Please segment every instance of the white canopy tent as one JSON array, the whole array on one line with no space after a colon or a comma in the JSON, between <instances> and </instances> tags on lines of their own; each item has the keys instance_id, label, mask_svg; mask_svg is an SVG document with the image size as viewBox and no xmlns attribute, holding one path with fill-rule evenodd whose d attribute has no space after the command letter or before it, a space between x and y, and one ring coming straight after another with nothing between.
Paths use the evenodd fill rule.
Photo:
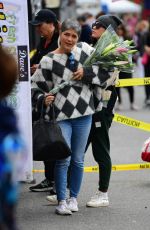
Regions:
<instances>
[{"instance_id":1,"label":"white canopy tent","mask_svg":"<svg viewBox=\"0 0 150 230\"><path fill-rule=\"evenodd\" d=\"M89 0L76 0L77 10L77 14L81 14L86 12L90 12L91 14L96 15L101 9L100 4L100 0L93 0L95 1Z\"/></svg>"},{"instance_id":2,"label":"white canopy tent","mask_svg":"<svg viewBox=\"0 0 150 230\"><path fill-rule=\"evenodd\" d=\"M84 12L88 12L89 11L94 14L97 14L101 9L102 11L103 7L104 5L107 9L109 14L110 13L114 13L118 14L123 13L141 13L142 9L142 8L140 5L127 0L114 0L116 1L108 0L94 0L96 1L88 0L77 0L77 13L80 14Z\"/></svg>"},{"instance_id":3,"label":"white canopy tent","mask_svg":"<svg viewBox=\"0 0 150 230\"><path fill-rule=\"evenodd\" d=\"M142 7L140 5L127 0L118 0L114 1L110 0L101 0L101 6L103 5L107 6L109 14L110 13L140 13L142 11Z\"/></svg>"}]
</instances>

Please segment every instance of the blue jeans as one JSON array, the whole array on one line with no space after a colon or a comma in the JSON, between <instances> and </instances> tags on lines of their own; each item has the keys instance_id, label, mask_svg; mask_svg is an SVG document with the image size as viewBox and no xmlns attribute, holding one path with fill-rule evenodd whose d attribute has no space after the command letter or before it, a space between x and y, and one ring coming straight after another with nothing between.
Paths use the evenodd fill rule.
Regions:
<instances>
[{"instance_id":1,"label":"blue jeans","mask_svg":"<svg viewBox=\"0 0 150 230\"><path fill-rule=\"evenodd\" d=\"M66 198L67 178L68 165L69 166L70 164L70 184L69 182L70 190L70 197L74 197L76 198L80 190L82 180L83 176L84 162L84 154L89 134L91 127L92 117L93 116L89 115L88 116L84 116L79 118L71 119L67 120L59 121L59 124L65 139L72 151L71 155L72 156L65 159L56 161L55 170L55 177L56 189L57 197L58 201L67 199Z\"/></svg>"}]
</instances>

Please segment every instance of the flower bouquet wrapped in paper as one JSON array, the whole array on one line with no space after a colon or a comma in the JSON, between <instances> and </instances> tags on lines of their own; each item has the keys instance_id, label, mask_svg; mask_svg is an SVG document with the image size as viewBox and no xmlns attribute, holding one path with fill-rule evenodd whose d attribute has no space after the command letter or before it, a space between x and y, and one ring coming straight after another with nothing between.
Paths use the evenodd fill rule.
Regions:
<instances>
[{"instance_id":1,"label":"flower bouquet wrapped in paper","mask_svg":"<svg viewBox=\"0 0 150 230\"><path fill-rule=\"evenodd\" d=\"M133 69L134 65L132 62L132 54L133 54L138 51L132 49L135 47L131 45L133 43L132 39L130 42L129 40L121 41L119 37L114 30L111 25L105 30L105 31L99 39L96 44L94 48L95 48L91 55L85 61L83 66L87 67L90 66L94 65L94 64L99 66L103 69L107 70L109 72L113 72L117 74L118 76L118 71L127 72L133 72ZM71 81L68 80L59 85L51 90L50 93L53 94L57 93L60 89L64 88L67 85L71 84Z\"/></svg>"},{"instance_id":2,"label":"flower bouquet wrapped in paper","mask_svg":"<svg viewBox=\"0 0 150 230\"><path fill-rule=\"evenodd\" d=\"M132 46L133 40L129 41L129 40L122 41L119 37L114 30L111 25L110 25L101 36L97 42L95 46L95 50L93 52L86 60L84 64L84 66L90 66L94 64L98 65L102 68L108 71L112 72L116 67L119 71L126 72L133 72L133 69L134 65L132 62L132 54L136 53L138 51L132 49L136 46Z\"/></svg>"}]
</instances>

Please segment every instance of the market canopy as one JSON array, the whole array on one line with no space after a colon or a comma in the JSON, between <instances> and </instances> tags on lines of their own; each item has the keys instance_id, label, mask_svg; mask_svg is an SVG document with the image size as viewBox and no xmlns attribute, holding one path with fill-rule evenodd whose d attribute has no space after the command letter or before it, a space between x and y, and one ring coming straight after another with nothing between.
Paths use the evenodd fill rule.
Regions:
<instances>
[{"instance_id":1,"label":"market canopy","mask_svg":"<svg viewBox=\"0 0 150 230\"><path fill-rule=\"evenodd\" d=\"M142 11L142 7L140 5L127 0L118 0L114 1L110 0L101 0L101 5L102 9L107 9L108 13L129 13L127 12L132 13L140 13Z\"/></svg>"}]
</instances>

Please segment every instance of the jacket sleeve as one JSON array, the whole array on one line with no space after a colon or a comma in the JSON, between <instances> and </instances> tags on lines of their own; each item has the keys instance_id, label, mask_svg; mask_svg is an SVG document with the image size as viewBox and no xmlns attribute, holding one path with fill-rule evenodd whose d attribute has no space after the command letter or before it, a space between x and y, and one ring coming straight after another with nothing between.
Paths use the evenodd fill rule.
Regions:
<instances>
[{"instance_id":1,"label":"jacket sleeve","mask_svg":"<svg viewBox=\"0 0 150 230\"><path fill-rule=\"evenodd\" d=\"M31 78L31 88L32 104L33 110L34 108L37 112L40 111L44 97L45 94L49 92L52 86L52 82L50 66L50 58L49 58L46 56L45 55L42 59L38 68L35 72Z\"/></svg>"}]
</instances>

